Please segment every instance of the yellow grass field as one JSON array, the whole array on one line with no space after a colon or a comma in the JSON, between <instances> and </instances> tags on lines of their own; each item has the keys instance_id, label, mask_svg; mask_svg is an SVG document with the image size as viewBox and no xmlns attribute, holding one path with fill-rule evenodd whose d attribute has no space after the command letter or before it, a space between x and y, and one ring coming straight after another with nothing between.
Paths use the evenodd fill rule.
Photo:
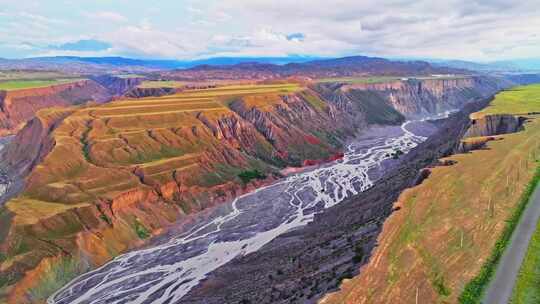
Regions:
<instances>
[{"instance_id":1,"label":"yellow grass field","mask_svg":"<svg viewBox=\"0 0 540 304\"><path fill-rule=\"evenodd\" d=\"M185 82L177 81L144 81L137 87L142 88L178 88L182 87L186 84Z\"/></svg>"}]
</instances>

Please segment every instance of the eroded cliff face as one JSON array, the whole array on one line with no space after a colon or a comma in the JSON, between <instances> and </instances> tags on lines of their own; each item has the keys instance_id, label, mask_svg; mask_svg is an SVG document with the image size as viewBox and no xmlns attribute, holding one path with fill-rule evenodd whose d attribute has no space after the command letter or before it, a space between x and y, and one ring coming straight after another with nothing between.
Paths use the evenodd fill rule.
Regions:
<instances>
[{"instance_id":1,"label":"eroded cliff face","mask_svg":"<svg viewBox=\"0 0 540 304\"><path fill-rule=\"evenodd\" d=\"M263 135L265 139L273 148L272 155L277 165L281 164L301 165L302 161L328 158L340 148L345 138L354 134L355 130L360 125L350 124L350 115L332 103L326 102L315 92L310 89L302 92L285 96L274 95L250 97L234 101L230 104L230 108L253 127L259 133Z\"/></svg>"},{"instance_id":2,"label":"eroded cliff face","mask_svg":"<svg viewBox=\"0 0 540 304\"><path fill-rule=\"evenodd\" d=\"M395 110L405 116L410 118L431 115L461 108L466 104L472 101L490 96L496 92L511 85L510 81L489 77L478 77L460 77L453 79L405 79L398 81L374 83L344 84L334 88L334 94L339 95L347 95L370 92L373 94L372 99L380 99L378 112L383 111L391 115L391 109ZM375 105L370 105L370 109L376 109Z\"/></svg>"},{"instance_id":3,"label":"eroded cliff face","mask_svg":"<svg viewBox=\"0 0 540 304\"><path fill-rule=\"evenodd\" d=\"M98 83L107 89L111 95L116 96L122 96L127 92L141 84L144 78L138 77L122 77L110 75L102 75L100 76L92 77L91 79Z\"/></svg>"},{"instance_id":4,"label":"eroded cliff face","mask_svg":"<svg viewBox=\"0 0 540 304\"><path fill-rule=\"evenodd\" d=\"M131 89L124 94L125 97L132 98L139 98L150 97L155 96L153 97L158 97L166 95L171 95L176 93L180 91L179 90L175 88L144 88L136 87Z\"/></svg>"},{"instance_id":5,"label":"eroded cliff face","mask_svg":"<svg viewBox=\"0 0 540 304\"><path fill-rule=\"evenodd\" d=\"M508 114L490 114L488 115L476 113L472 117L466 133L464 135L458 150L461 153L465 153L474 150L483 149L489 141L498 140L504 139L498 135L514 133L523 130L523 124L528 120L525 117Z\"/></svg>"},{"instance_id":6,"label":"eroded cliff face","mask_svg":"<svg viewBox=\"0 0 540 304\"><path fill-rule=\"evenodd\" d=\"M473 119L469 128L464 137L477 137L498 135L512 133L516 132L522 128L523 123L526 119L523 117L516 116L508 114L497 114L493 115L485 115L481 117Z\"/></svg>"},{"instance_id":7,"label":"eroded cliff face","mask_svg":"<svg viewBox=\"0 0 540 304\"><path fill-rule=\"evenodd\" d=\"M25 89L10 91L4 91L0 92L0 136L14 134L18 131L23 128L25 123L33 117L38 110L57 106L62 107L85 103L89 101L104 102L109 100L111 95L105 88L93 81L89 80L82 80L75 82L66 84L54 85L49 87Z\"/></svg>"},{"instance_id":8,"label":"eroded cliff face","mask_svg":"<svg viewBox=\"0 0 540 304\"><path fill-rule=\"evenodd\" d=\"M20 133L3 156L3 161L26 178L24 191L6 203L9 224L1 236L0 276L8 278L3 282L11 303L31 303L48 295L65 282L50 275L67 264L73 266L63 274L67 278L102 264L118 254L140 244L145 239L192 213L228 200L278 178L279 167L304 165L308 161L328 159L339 153L346 139L371 123L398 124L407 116L428 113L466 104L477 96L496 92L497 86L485 85L481 79L444 84L428 81L383 84L364 87L341 84L322 84L285 93L278 90L269 92L216 95L217 90L187 92L150 101L131 99L65 112L44 112ZM266 175L241 182L238 175L255 169ZM38 147L20 151L31 142L40 143ZM49 286L47 291L39 286Z\"/></svg>"}]
</instances>

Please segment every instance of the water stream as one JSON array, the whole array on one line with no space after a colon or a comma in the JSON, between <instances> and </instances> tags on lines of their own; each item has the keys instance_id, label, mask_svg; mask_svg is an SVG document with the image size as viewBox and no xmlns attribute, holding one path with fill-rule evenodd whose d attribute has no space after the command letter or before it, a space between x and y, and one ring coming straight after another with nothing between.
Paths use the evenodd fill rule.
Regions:
<instances>
[{"instance_id":1,"label":"water stream","mask_svg":"<svg viewBox=\"0 0 540 304\"><path fill-rule=\"evenodd\" d=\"M383 169L384 163L391 159L397 150L406 153L427 138L410 130L422 130L423 121L408 121L402 125L375 128L350 143L343 159L311 170L293 175L275 183L239 197L229 204L220 208L214 217L184 234L154 247L133 251L122 255L101 267L78 277L48 299L49 304L72 303L115 303L176 303L210 273L236 257L254 252L281 234L304 225L313 220L315 214L341 202L346 198L370 188Z\"/></svg>"}]
</instances>

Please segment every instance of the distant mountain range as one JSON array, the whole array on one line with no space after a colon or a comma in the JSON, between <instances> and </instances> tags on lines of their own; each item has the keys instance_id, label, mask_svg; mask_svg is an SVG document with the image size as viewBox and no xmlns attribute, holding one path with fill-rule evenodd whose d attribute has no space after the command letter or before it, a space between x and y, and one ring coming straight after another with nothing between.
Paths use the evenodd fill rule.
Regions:
<instances>
[{"instance_id":1,"label":"distant mountain range","mask_svg":"<svg viewBox=\"0 0 540 304\"><path fill-rule=\"evenodd\" d=\"M482 63L474 62L470 61L456 60L426 60L436 66L442 66L475 71L508 72L525 72L540 71L540 58L532 58L530 59L519 59L513 60L497 61Z\"/></svg>"},{"instance_id":2,"label":"distant mountain range","mask_svg":"<svg viewBox=\"0 0 540 304\"><path fill-rule=\"evenodd\" d=\"M326 58L303 56L269 57L222 57L194 60L166 60L138 59L119 57L86 57L61 56L57 57L40 57L20 59L0 59L0 69L43 70L59 70L72 73L87 74L119 72L147 72L169 70L211 70L222 69L245 70L254 69L258 71L263 69L278 73L290 74L294 71L309 72L322 69L332 70L340 75L339 69L354 70L354 73L364 72L368 74L386 74L395 73L399 75L410 73L421 73L458 72L463 70L485 72L491 71L504 72L515 72L540 71L540 59L528 59L490 62L484 63L456 60L440 60L436 59L420 60L409 60L405 59L393 60L383 58L360 56L354 56L339 58ZM347 75L349 73L345 72L340 74Z\"/></svg>"},{"instance_id":3,"label":"distant mountain range","mask_svg":"<svg viewBox=\"0 0 540 304\"><path fill-rule=\"evenodd\" d=\"M291 76L324 77L354 76L361 75L427 75L435 73L461 73L466 72L460 69L439 66L435 67L429 63L424 61L391 60L382 58L361 56L355 56L327 59L312 57L291 56L287 57L228 57L212 58L192 61L135 59L119 57L65 57L42 57L22 59L0 59L0 69L41 70L58 70L71 73L87 74L106 73L143 73L147 72L174 73L181 75L180 78L201 79L215 76L215 78L255 78L259 76L266 78L286 77Z\"/></svg>"},{"instance_id":4,"label":"distant mountain range","mask_svg":"<svg viewBox=\"0 0 540 304\"><path fill-rule=\"evenodd\" d=\"M160 72L163 78L190 81L197 81L215 79L278 79L292 77L325 78L371 76L414 76L422 75L427 76L435 74L467 74L471 72L461 69L442 67L436 67L425 61L397 61L374 57L357 56L339 58L314 60L300 63L289 63L282 65L259 63L241 63L233 65L201 65L186 69L178 69Z\"/></svg>"},{"instance_id":5,"label":"distant mountain range","mask_svg":"<svg viewBox=\"0 0 540 304\"><path fill-rule=\"evenodd\" d=\"M153 70L188 69L196 66L206 65L221 66L252 62L280 65L291 63L300 63L318 59L320 57L291 56L283 57L220 57L196 60L164 60L142 59L136 59L121 57L86 57L64 56L56 57L40 57L20 59L4 59L0 58L0 69L35 69L39 70L50 69L65 69L74 72L94 72L104 70L114 70L118 69L148 71L146 70Z\"/></svg>"}]
</instances>

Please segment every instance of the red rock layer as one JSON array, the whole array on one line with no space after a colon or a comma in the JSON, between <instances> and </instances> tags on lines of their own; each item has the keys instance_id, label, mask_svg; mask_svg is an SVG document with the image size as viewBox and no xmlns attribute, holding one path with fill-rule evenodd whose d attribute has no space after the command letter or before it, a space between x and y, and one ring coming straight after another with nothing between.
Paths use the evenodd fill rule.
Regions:
<instances>
[{"instance_id":1,"label":"red rock layer","mask_svg":"<svg viewBox=\"0 0 540 304\"><path fill-rule=\"evenodd\" d=\"M10 91L0 91L0 136L14 134L23 127L25 123L33 117L38 110L58 106L66 106L83 103L89 101L103 102L109 100L111 96L105 88L91 80L82 80L76 82L51 86L47 87L16 90Z\"/></svg>"}]
</instances>

